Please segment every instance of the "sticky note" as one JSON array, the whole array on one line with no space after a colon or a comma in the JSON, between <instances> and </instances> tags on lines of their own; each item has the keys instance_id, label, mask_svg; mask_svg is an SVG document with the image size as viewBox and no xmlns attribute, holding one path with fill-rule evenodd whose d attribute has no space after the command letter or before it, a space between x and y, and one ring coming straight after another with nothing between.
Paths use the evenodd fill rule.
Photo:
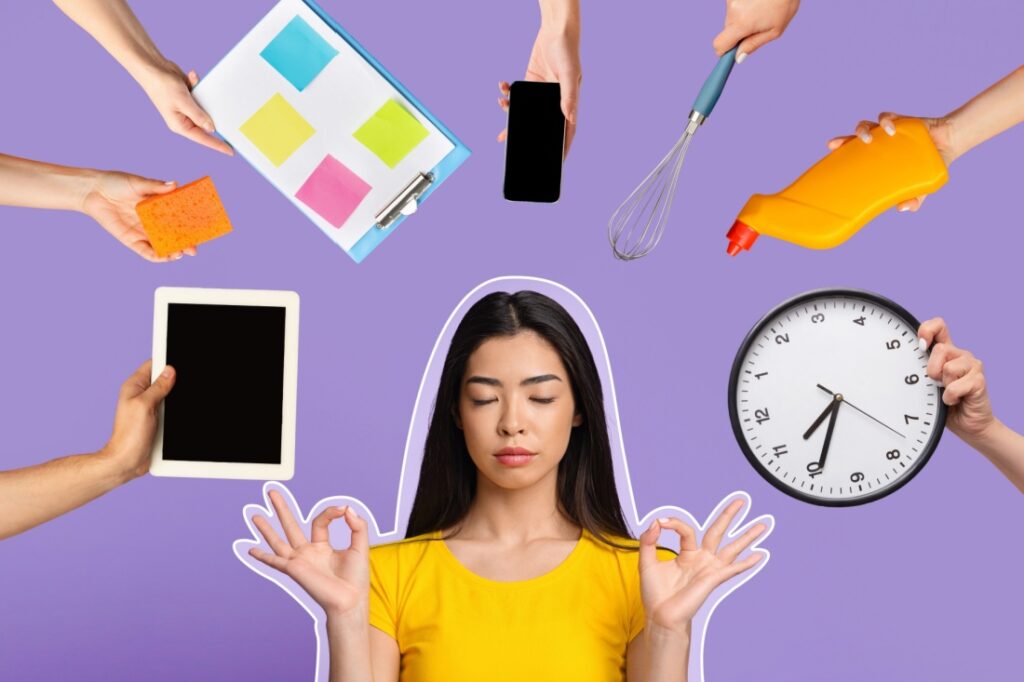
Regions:
<instances>
[{"instance_id":1,"label":"sticky note","mask_svg":"<svg viewBox=\"0 0 1024 682\"><path fill-rule=\"evenodd\" d=\"M333 47L300 17L296 15L259 54L300 92L305 89L337 54L338 50Z\"/></svg>"},{"instance_id":2,"label":"sticky note","mask_svg":"<svg viewBox=\"0 0 1024 682\"><path fill-rule=\"evenodd\" d=\"M371 189L370 185L331 155L327 155L303 184L295 196L335 227L340 228Z\"/></svg>"},{"instance_id":3,"label":"sticky note","mask_svg":"<svg viewBox=\"0 0 1024 682\"><path fill-rule=\"evenodd\" d=\"M354 133L354 137L383 161L388 167L393 168L428 135L428 130L411 114L397 102L389 100L379 109Z\"/></svg>"},{"instance_id":4,"label":"sticky note","mask_svg":"<svg viewBox=\"0 0 1024 682\"><path fill-rule=\"evenodd\" d=\"M315 129L296 111L280 93L276 93L240 127L240 131L276 166L279 166L315 133Z\"/></svg>"},{"instance_id":5,"label":"sticky note","mask_svg":"<svg viewBox=\"0 0 1024 682\"><path fill-rule=\"evenodd\" d=\"M209 177L204 177L168 193L152 196L138 203L135 208L148 238L158 256L165 257L231 232L232 227L212 181Z\"/></svg>"}]
</instances>

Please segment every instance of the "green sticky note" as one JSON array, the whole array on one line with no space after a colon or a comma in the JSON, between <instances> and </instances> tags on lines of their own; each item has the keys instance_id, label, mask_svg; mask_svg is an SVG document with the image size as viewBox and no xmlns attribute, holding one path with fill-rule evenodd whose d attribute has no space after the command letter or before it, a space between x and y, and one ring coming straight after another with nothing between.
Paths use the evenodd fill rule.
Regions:
<instances>
[{"instance_id":1,"label":"green sticky note","mask_svg":"<svg viewBox=\"0 0 1024 682\"><path fill-rule=\"evenodd\" d=\"M397 102L390 100L379 109L354 133L354 137L358 140L377 156L390 168L394 168L424 139L428 136L429 132L419 121Z\"/></svg>"},{"instance_id":2,"label":"green sticky note","mask_svg":"<svg viewBox=\"0 0 1024 682\"><path fill-rule=\"evenodd\" d=\"M274 95L241 126L240 130L275 166L279 166L315 133L315 129L289 104L280 93Z\"/></svg>"}]
</instances>

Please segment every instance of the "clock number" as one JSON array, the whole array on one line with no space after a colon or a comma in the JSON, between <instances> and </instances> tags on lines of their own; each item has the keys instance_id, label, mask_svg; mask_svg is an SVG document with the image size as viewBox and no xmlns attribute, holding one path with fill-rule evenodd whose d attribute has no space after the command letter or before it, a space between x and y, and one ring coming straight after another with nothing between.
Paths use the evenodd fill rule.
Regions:
<instances>
[{"instance_id":1,"label":"clock number","mask_svg":"<svg viewBox=\"0 0 1024 682\"><path fill-rule=\"evenodd\" d=\"M854 319L853 322L863 327L865 324L866 318L862 316L861 317Z\"/></svg>"},{"instance_id":2,"label":"clock number","mask_svg":"<svg viewBox=\"0 0 1024 682\"><path fill-rule=\"evenodd\" d=\"M757 380L758 378L758 380L763 376L767 375L769 373L767 372L762 372L754 375Z\"/></svg>"},{"instance_id":3,"label":"clock number","mask_svg":"<svg viewBox=\"0 0 1024 682\"><path fill-rule=\"evenodd\" d=\"M770 419L768 408L764 408L755 410L755 419L759 425L766 421Z\"/></svg>"},{"instance_id":4,"label":"clock number","mask_svg":"<svg viewBox=\"0 0 1024 682\"><path fill-rule=\"evenodd\" d=\"M790 340L787 332L786 334L782 334L776 335L775 339L776 343L780 345L784 343L788 343Z\"/></svg>"},{"instance_id":5,"label":"clock number","mask_svg":"<svg viewBox=\"0 0 1024 682\"><path fill-rule=\"evenodd\" d=\"M806 468L811 478L813 478L823 473L823 468L821 464L816 461L812 461L807 464Z\"/></svg>"},{"instance_id":6,"label":"clock number","mask_svg":"<svg viewBox=\"0 0 1024 682\"><path fill-rule=\"evenodd\" d=\"M815 324L823 322L825 318L822 313L817 313L813 315L812 314L811 319L812 323L816 323Z\"/></svg>"},{"instance_id":7,"label":"clock number","mask_svg":"<svg viewBox=\"0 0 1024 682\"><path fill-rule=\"evenodd\" d=\"M897 448L886 452L886 458L889 460L896 460L900 458L900 452Z\"/></svg>"},{"instance_id":8,"label":"clock number","mask_svg":"<svg viewBox=\"0 0 1024 682\"><path fill-rule=\"evenodd\" d=\"M781 445L773 446L773 451L772 455L776 457L786 454L788 451L786 443Z\"/></svg>"},{"instance_id":9,"label":"clock number","mask_svg":"<svg viewBox=\"0 0 1024 682\"><path fill-rule=\"evenodd\" d=\"M916 416L906 415L905 413L905 422L908 426L910 422L910 420L917 420L920 418Z\"/></svg>"},{"instance_id":10,"label":"clock number","mask_svg":"<svg viewBox=\"0 0 1024 682\"><path fill-rule=\"evenodd\" d=\"M905 377L904 382L909 385L913 385L919 382L919 375L913 374Z\"/></svg>"},{"instance_id":11,"label":"clock number","mask_svg":"<svg viewBox=\"0 0 1024 682\"><path fill-rule=\"evenodd\" d=\"M901 346L899 339L893 339L886 344L886 349L892 350L899 349Z\"/></svg>"},{"instance_id":12,"label":"clock number","mask_svg":"<svg viewBox=\"0 0 1024 682\"><path fill-rule=\"evenodd\" d=\"M851 482L856 483L863 481L865 477L863 473L859 472L854 472L850 478Z\"/></svg>"}]
</instances>

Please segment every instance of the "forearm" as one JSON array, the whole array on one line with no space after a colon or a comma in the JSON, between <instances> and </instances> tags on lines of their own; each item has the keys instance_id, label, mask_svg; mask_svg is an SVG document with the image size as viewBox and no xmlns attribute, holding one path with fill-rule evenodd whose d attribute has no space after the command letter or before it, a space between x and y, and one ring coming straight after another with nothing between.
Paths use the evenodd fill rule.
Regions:
<instances>
[{"instance_id":1,"label":"forearm","mask_svg":"<svg viewBox=\"0 0 1024 682\"><path fill-rule=\"evenodd\" d=\"M85 198L96 184L98 172L94 170L62 166L0 154L0 205L69 210L81 210Z\"/></svg>"},{"instance_id":2,"label":"forearm","mask_svg":"<svg viewBox=\"0 0 1024 682\"><path fill-rule=\"evenodd\" d=\"M69 456L22 469L0 472L0 540L20 533L79 507L129 480L133 477L102 451L97 453Z\"/></svg>"},{"instance_id":3,"label":"forearm","mask_svg":"<svg viewBox=\"0 0 1024 682\"><path fill-rule=\"evenodd\" d=\"M644 647L645 659L643 667L644 673L642 679L646 682L686 682L690 647L690 627L684 632L662 628L649 620L640 636L644 638Z\"/></svg>"},{"instance_id":4,"label":"forearm","mask_svg":"<svg viewBox=\"0 0 1024 682\"><path fill-rule=\"evenodd\" d=\"M136 81L142 83L149 68L166 61L125 0L54 0L55 4L75 23L88 33L129 72Z\"/></svg>"},{"instance_id":5,"label":"forearm","mask_svg":"<svg viewBox=\"0 0 1024 682\"><path fill-rule=\"evenodd\" d=\"M1024 493L1024 436L1014 431L998 420L994 420L990 427L980 436L969 437L961 436L968 444L987 457L1020 491Z\"/></svg>"},{"instance_id":6,"label":"forearm","mask_svg":"<svg viewBox=\"0 0 1024 682\"><path fill-rule=\"evenodd\" d=\"M542 26L561 31L568 31L578 34L580 29L580 11L579 0L539 0L542 22Z\"/></svg>"},{"instance_id":7,"label":"forearm","mask_svg":"<svg viewBox=\"0 0 1024 682\"><path fill-rule=\"evenodd\" d=\"M330 682L373 682L370 652L368 606L355 609L356 615L349 614L338 616L328 615L326 626L330 653Z\"/></svg>"},{"instance_id":8,"label":"forearm","mask_svg":"<svg viewBox=\"0 0 1024 682\"><path fill-rule=\"evenodd\" d=\"M974 147L1008 129L1024 121L1024 66L1022 66L969 101L961 107L944 118L949 126L955 157L959 157Z\"/></svg>"}]
</instances>

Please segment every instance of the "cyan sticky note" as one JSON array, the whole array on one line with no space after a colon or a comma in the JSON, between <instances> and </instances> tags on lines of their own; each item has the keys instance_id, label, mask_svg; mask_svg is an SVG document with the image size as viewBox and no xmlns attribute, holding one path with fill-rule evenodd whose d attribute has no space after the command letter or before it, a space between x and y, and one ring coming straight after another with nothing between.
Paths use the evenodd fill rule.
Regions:
<instances>
[{"instance_id":1,"label":"cyan sticky note","mask_svg":"<svg viewBox=\"0 0 1024 682\"><path fill-rule=\"evenodd\" d=\"M300 17L296 16L288 23L260 53L265 60L296 88L300 91L305 89L337 54L338 50L333 47Z\"/></svg>"},{"instance_id":2,"label":"cyan sticky note","mask_svg":"<svg viewBox=\"0 0 1024 682\"><path fill-rule=\"evenodd\" d=\"M362 200L371 191L371 186L360 177L331 155L327 155L303 184L295 196L335 227L340 228L354 211Z\"/></svg>"},{"instance_id":3,"label":"cyan sticky note","mask_svg":"<svg viewBox=\"0 0 1024 682\"><path fill-rule=\"evenodd\" d=\"M424 139L428 136L429 132L414 116L394 100L389 100L379 109L354 133L354 137L382 160L388 167L393 168Z\"/></svg>"},{"instance_id":4,"label":"cyan sticky note","mask_svg":"<svg viewBox=\"0 0 1024 682\"><path fill-rule=\"evenodd\" d=\"M279 93L275 93L260 109L241 126L240 130L275 166L279 166L315 133L315 129Z\"/></svg>"}]
</instances>

